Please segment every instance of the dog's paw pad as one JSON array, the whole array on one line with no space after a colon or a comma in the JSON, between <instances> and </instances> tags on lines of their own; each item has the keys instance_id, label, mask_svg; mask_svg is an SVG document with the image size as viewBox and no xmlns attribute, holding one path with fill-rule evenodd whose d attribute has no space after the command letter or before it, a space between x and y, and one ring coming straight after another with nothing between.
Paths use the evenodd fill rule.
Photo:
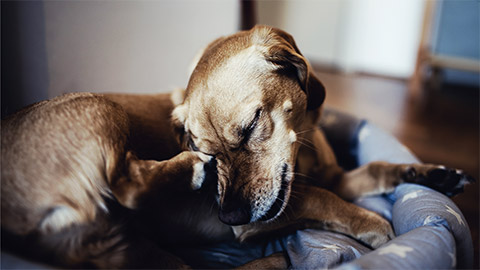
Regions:
<instances>
[{"instance_id":1,"label":"dog's paw pad","mask_svg":"<svg viewBox=\"0 0 480 270\"><path fill-rule=\"evenodd\" d=\"M199 190L203 186L205 182L215 177L216 177L216 159L212 156L207 155L199 152L194 152L198 155L198 160L193 165L193 173L192 177L191 186L193 190Z\"/></svg>"},{"instance_id":2,"label":"dog's paw pad","mask_svg":"<svg viewBox=\"0 0 480 270\"><path fill-rule=\"evenodd\" d=\"M463 172L464 171L443 167L445 166L439 166L429 170L425 173L419 175L417 181L418 183L432 188L436 190L441 192L450 197L463 192L465 185L470 183L475 182L475 179L468 175Z\"/></svg>"}]
</instances>

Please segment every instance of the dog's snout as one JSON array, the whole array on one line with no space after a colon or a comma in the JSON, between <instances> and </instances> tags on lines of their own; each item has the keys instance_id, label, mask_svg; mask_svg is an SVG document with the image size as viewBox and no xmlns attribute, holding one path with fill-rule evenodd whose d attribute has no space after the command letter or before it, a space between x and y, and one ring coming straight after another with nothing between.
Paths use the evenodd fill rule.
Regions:
<instances>
[{"instance_id":1,"label":"dog's snout","mask_svg":"<svg viewBox=\"0 0 480 270\"><path fill-rule=\"evenodd\" d=\"M219 215L219 219L224 223L230 225L241 225L249 223L251 219L251 208L250 204L242 200L236 199L232 199L228 201L225 201L220 208Z\"/></svg>"}]
</instances>

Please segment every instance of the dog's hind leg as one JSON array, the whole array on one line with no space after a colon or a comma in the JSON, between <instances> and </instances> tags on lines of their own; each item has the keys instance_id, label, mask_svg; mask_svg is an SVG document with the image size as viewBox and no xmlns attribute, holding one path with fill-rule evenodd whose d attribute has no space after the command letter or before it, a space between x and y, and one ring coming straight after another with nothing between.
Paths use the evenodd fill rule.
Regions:
<instances>
[{"instance_id":1,"label":"dog's hind leg","mask_svg":"<svg viewBox=\"0 0 480 270\"><path fill-rule=\"evenodd\" d=\"M452 196L462 192L465 184L473 182L475 180L459 170L450 169L440 165L424 164L396 164L380 161L369 163L352 171L345 173L332 189L342 197L349 200L353 200L362 196L369 195L379 194L391 191L399 184L404 183L416 183L430 187L447 195Z\"/></svg>"},{"instance_id":2,"label":"dog's hind leg","mask_svg":"<svg viewBox=\"0 0 480 270\"><path fill-rule=\"evenodd\" d=\"M22 253L37 261L48 263L56 266L72 268L125 269L123 268L136 269L142 268L151 269L172 269L187 268L186 264L175 256L162 250L153 242L127 229L122 217L113 221L111 215L99 213L92 225L76 224L58 231L47 233L39 230L23 237L11 236L18 240L17 246L12 248L21 249Z\"/></svg>"}]
</instances>

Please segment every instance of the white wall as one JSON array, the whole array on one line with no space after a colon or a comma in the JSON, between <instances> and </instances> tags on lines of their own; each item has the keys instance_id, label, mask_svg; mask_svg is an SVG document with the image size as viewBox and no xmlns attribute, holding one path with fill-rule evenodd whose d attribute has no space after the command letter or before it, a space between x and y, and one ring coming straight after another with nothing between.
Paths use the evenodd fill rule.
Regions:
<instances>
[{"instance_id":1,"label":"white wall","mask_svg":"<svg viewBox=\"0 0 480 270\"><path fill-rule=\"evenodd\" d=\"M257 2L257 15L258 23L274 26L282 29L292 34L299 48L304 55L310 59L330 65L335 64L337 52L337 40L339 36L338 30L340 26L342 7L342 1L332 0L317 1L307 0L279 0L277 1L261 0Z\"/></svg>"},{"instance_id":2,"label":"white wall","mask_svg":"<svg viewBox=\"0 0 480 270\"><path fill-rule=\"evenodd\" d=\"M421 0L285 0L281 1L258 1L259 22L283 28L291 33L295 38L302 52L313 62L338 67L347 72L366 72L390 76L406 78L412 74L414 69L418 44L420 37L423 13L425 2Z\"/></svg>"},{"instance_id":3,"label":"white wall","mask_svg":"<svg viewBox=\"0 0 480 270\"><path fill-rule=\"evenodd\" d=\"M10 31L9 46L1 46L10 60L11 73L3 81L11 80L8 89L2 89L2 95L6 97L13 96L2 103L3 113L42 99L73 91L114 92L159 92L186 85L188 78L187 69L192 58L200 48L219 36L229 34L238 30L240 9L238 0L85 1L45 1L15 1L5 7L16 8L17 16L8 22L19 21L17 27L6 25ZM258 22L281 27L294 35L301 50L312 62L336 66L346 71L363 71L406 78L413 70L423 11L424 0L299 0L265 1L259 0L257 4Z\"/></svg>"},{"instance_id":4,"label":"white wall","mask_svg":"<svg viewBox=\"0 0 480 270\"><path fill-rule=\"evenodd\" d=\"M348 71L362 71L396 77L410 77L414 70L418 47L420 39L425 1L415 0L403 0L399 1L393 0L344 0L346 20L343 37L339 45L340 47L338 58L340 65Z\"/></svg>"},{"instance_id":5,"label":"white wall","mask_svg":"<svg viewBox=\"0 0 480 270\"><path fill-rule=\"evenodd\" d=\"M187 1L162 0L162 1L44 1L46 45L49 79L49 97L55 96L65 92L78 91L109 92L162 92L169 91L174 87L185 87L188 81L187 67L197 51L219 36L230 34L238 30L239 22L239 3L235 0Z\"/></svg>"}]
</instances>

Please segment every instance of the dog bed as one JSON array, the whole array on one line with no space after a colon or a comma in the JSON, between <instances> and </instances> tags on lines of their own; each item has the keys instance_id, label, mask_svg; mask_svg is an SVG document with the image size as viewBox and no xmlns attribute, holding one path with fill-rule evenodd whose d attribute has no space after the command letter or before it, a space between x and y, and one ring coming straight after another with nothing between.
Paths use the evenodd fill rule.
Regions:
<instances>
[{"instance_id":1,"label":"dog bed","mask_svg":"<svg viewBox=\"0 0 480 270\"><path fill-rule=\"evenodd\" d=\"M194 268L230 268L239 266L252 260L280 252L284 255L294 269L318 269L323 268L356 269L378 268L385 269L422 269L471 268L473 261L473 246L468 226L461 212L449 198L429 188L412 184L401 184L390 194L359 199L356 204L376 212L391 221L397 237L379 248L374 250L345 235L334 232L308 229L298 231L290 235L274 239L268 239L260 243L247 243L227 242L209 246L198 247L173 251ZM340 164L347 170L371 161L382 160L392 162L407 163L418 162L417 158L394 138L368 122L333 110L325 110L322 124L328 139L337 155ZM7 253L2 252L2 268L34 268L53 269L50 267L29 262Z\"/></svg>"},{"instance_id":2,"label":"dog bed","mask_svg":"<svg viewBox=\"0 0 480 270\"><path fill-rule=\"evenodd\" d=\"M471 268L473 263L473 246L469 228L462 214L456 205L446 196L429 188L413 184L401 184L390 194L362 198L354 202L358 205L376 212L391 221L397 237L377 249L373 250L348 236L334 232L310 229L297 231L293 234L259 243L226 243L198 248L174 251L194 268L232 268L258 258L281 252L294 269L314 269L327 268L350 269L428 269ZM346 169L351 169L369 162L380 160L397 163L413 163L419 161L409 150L390 135L368 122L337 111L326 109L321 124L324 129L327 137L337 155L340 164Z\"/></svg>"}]
</instances>

